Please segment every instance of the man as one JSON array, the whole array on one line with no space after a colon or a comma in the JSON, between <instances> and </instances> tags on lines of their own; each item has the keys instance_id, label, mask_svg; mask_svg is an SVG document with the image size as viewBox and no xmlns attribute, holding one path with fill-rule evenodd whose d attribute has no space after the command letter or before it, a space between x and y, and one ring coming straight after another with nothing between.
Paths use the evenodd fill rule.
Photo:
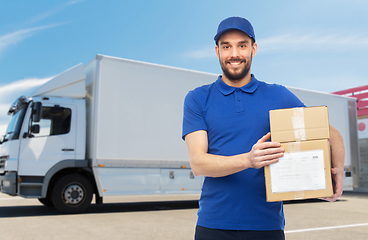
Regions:
<instances>
[{"instance_id":1,"label":"man","mask_svg":"<svg viewBox=\"0 0 368 240\"><path fill-rule=\"evenodd\" d=\"M300 100L283 86L275 84L268 84L257 80L251 72L251 62L257 51L257 45L252 25L245 18L231 17L222 21L214 38L216 44L215 48L222 70L222 75L212 84L199 87L187 94L184 105L183 136L187 144L190 162L194 175L199 176L205 176L199 207L195 239L200 240L209 239L213 240L238 239L284 239L284 227L285 223L282 202L266 202L266 193L263 167L277 162L283 155L284 151L277 142L270 142L269 110L305 106ZM334 196L325 200L335 201L342 193L344 150L341 136L336 129L331 127L332 172L335 185Z\"/></svg>"}]
</instances>

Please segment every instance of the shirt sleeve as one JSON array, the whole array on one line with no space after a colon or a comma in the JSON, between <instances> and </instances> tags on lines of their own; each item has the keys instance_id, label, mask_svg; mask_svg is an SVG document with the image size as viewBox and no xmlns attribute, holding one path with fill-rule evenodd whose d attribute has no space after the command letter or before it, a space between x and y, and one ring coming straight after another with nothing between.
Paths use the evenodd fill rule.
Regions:
<instances>
[{"instance_id":1,"label":"shirt sleeve","mask_svg":"<svg viewBox=\"0 0 368 240\"><path fill-rule=\"evenodd\" d=\"M183 123L182 138L184 140L186 135L192 132L198 131L201 130L207 130L207 128L204 117L203 111L203 107L196 94L194 90L188 93L184 101L183 119Z\"/></svg>"},{"instance_id":2,"label":"shirt sleeve","mask_svg":"<svg viewBox=\"0 0 368 240\"><path fill-rule=\"evenodd\" d=\"M305 107L305 104L296 96L289 90L286 87L282 86L283 88L283 100L284 108L304 107Z\"/></svg>"}]
</instances>

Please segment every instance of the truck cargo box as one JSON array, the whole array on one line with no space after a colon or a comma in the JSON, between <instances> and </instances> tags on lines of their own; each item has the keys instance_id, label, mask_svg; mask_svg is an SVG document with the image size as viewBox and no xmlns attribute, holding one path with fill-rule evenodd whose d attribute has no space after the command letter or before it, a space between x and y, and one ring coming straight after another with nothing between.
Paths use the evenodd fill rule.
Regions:
<instances>
[{"instance_id":1,"label":"truck cargo box","mask_svg":"<svg viewBox=\"0 0 368 240\"><path fill-rule=\"evenodd\" d=\"M111 167L164 167L168 168L177 167L190 167L185 143L181 138L181 129L184 98L189 91L201 85L210 83L216 80L217 75L209 74L123 59L98 55L86 66L87 106L87 125L89 136L87 136L87 158L93 159L93 166L103 165Z\"/></svg>"}]
</instances>

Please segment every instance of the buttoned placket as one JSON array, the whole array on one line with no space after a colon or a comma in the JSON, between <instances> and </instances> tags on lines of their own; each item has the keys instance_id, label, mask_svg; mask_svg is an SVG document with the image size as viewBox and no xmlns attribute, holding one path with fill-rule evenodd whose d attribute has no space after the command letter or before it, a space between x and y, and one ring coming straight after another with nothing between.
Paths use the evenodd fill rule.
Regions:
<instances>
[{"instance_id":1,"label":"buttoned placket","mask_svg":"<svg viewBox=\"0 0 368 240\"><path fill-rule=\"evenodd\" d=\"M238 112L239 113L244 111L243 101L242 97L242 93L241 89L237 88L235 90L235 98L236 112Z\"/></svg>"}]
</instances>

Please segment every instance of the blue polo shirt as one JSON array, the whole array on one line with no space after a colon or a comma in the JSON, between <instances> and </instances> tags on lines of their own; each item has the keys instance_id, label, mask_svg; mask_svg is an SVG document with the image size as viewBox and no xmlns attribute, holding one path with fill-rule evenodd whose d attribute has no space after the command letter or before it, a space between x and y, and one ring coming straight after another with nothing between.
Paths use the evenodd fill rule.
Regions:
<instances>
[{"instance_id":1,"label":"blue polo shirt","mask_svg":"<svg viewBox=\"0 0 368 240\"><path fill-rule=\"evenodd\" d=\"M208 139L208 153L217 155L228 156L249 152L254 144L270 130L269 117L269 110L305 106L298 98L283 86L275 84L268 84L258 80L252 75L251 82L240 88L231 87L224 83L220 75L216 82L196 88L188 93L185 99L182 137L194 131L203 130L207 131ZM284 229L284 218L282 202L266 202L266 194L264 174L264 169L255 169L251 168L225 177L206 177L203 184L201 197L199 203L198 220L197 224L203 227L219 229L238 230L277 230Z\"/></svg>"}]
</instances>

